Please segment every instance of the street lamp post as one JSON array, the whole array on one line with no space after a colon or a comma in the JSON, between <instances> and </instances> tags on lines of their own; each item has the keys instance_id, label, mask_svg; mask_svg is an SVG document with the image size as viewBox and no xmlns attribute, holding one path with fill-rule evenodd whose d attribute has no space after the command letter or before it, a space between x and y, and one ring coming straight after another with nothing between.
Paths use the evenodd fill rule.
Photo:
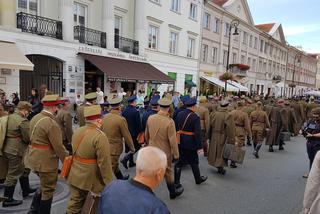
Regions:
<instances>
[{"instance_id":1,"label":"street lamp post","mask_svg":"<svg viewBox=\"0 0 320 214\"><path fill-rule=\"evenodd\" d=\"M301 56L300 54L296 54L294 58L294 65L292 77L292 82L291 86L292 88L292 92L291 97L293 97L294 89L295 86L294 81L296 80L294 80L296 69L296 62L298 58L298 62L299 64L301 60Z\"/></svg>"},{"instance_id":2,"label":"street lamp post","mask_svg":"<svg viewBox=\"0 0 320 214\"><path fill-rule=\"evenodd\" d=\"M231 21L229 28L228 37L229 35L228 42L228 46L227 59L226 72L228 72L229 66L230 49L231 43L231 34L232 28L235 28L235 33L234 31L233 35L239 35L238 29L239 21L238 19L235 19ZM227 79L225 82L225 95L227 92Z\"/></svg>"}]
</instances>

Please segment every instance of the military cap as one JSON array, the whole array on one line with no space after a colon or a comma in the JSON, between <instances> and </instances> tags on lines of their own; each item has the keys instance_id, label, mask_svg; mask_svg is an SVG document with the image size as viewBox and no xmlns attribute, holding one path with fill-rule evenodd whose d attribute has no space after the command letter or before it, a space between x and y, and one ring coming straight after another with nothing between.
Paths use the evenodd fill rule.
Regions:
<instances>
[{"instance_id":1,"label":"military cap","mask_svg":"<svg viewBox=\"0 0 320 214\"><path fill-rule=\"evenodd\" d=\"M189 100L185 102L185 104L187 107L191 107L197 104L197 102L196 98L190 98Z\"/></svg>"},{"instance_id":2,"label":"military cap","mask_svg":"<svg viewBox=\"0 0 320 214\"><path fill-rule=\"evenodd\" d=\"M256 105L261 107L262 106L262 102L260 101L259 101L256 103L258 104Z\"/></svg>"},{"instance_id":3,"label":"military cap","mask_svg":"<svg viewBox=\"0 0 320 214\"><path fill-rule=\"evenodd\" d=\"M132 102L136 101L137 97L135 96L130 96L127 101L129 102L127 103L134 103Z\"/></svg>"},{"instance_id":4,"label":"military cap","mask_svg":"<svg viewBox=\"0 0 320 214\"><path fill-rule=\"evenodd\" d=\"M220 106L223 107L227 107L229 105L229 101L228 100L224 100L220 102Z\"/></svg>"},{"instance_id":5,"label":"military cap","mask_svg":"<svg viewBox=\"0 0 320 214\"><path fill-rule=\"evenodd\" d=\"M162 107L166 107L164 108L169 107L170 107L171 103L172 103L171 100L165 99L167 98L163 98L158 100L158 104Z\"/></svg>"},{"instance_id":6,"label":"military cap","mask_svg":"<svg viewBox=\"0 0 320 214\"><path fill-rule=\"evenodd\" d=\"M101 115L101 109L100 105L93 105L89 106L85 106L84 109L84 117L88 120L92 120L99 119Z\"/></svg>"},{"instance_id":7,"label":"military cap","mask_svg":"<svg viewBox=\"0 0 320 214\"><path fill-rule=\"evenodd\" d=\"M204 96L200 96L199 98L199 102L202 103L206 102L207 100L208 99Z\"/></svg>"},{"instance_id":8,"label":"military cap","mask_svg":"<svg viewBox=\"0 0 320 214\"><path fill-rule=\"evenodd\" d=\"M17 106L18 109L25 109L30 111L32 109L32 105L28 102L24 101L20 101Z\"/></svg>"},{"instance_id":9,"label":"military cap","mask_svg":"<svg viewBox=\"0 0 320 214\"><path fill-rule=\"evenodd\" d=\"M58 105L62 103L62 100L60 99L58 94L53 94L51 95L45 95L42 100L43 105L46 106L54 106Z\"/></svg>"},{"instance_id":10,"label":"military cap","mask_svg":"<svg viewBox=\"0 0 320 214\"><path fill-rule=\"evenodd\" d=\"M116 107L120 106L121 103L123 99L121 98L114 98L110 100L109 103L111 106L112 107Z\"/></svg>"},{"instance_id":11,"label":"military cap","mask_svg":"<svg viewBox=\"0 0 320 214\"><path fill-rule=\"evenodd\" d=\"M283 104L284 102L284 100L282 99L280 99L276 102L279 104Z\"/></svg>"},{"instance_id":12,"label":"military cap","mask_svg":"<svg viewBox=\"0 0 320 214\"><path fill-rule=\"evenodd\" d=\"M188 95L184 95L186 96L181 96L180 101L181 99L181 102L185 104L185 102L187 102L190 98L190 96Z\"/></svg>"},{"instance_id":13,"label":"military cap","mask_svg":"<svg viewBox=\"0 0 320 214\"><path fill-rule=\"evenodd\" d=\"M155 106L159 105L158 104L159 98L157 97L155 97L150 100L150 105Z\"/></svg>"},{"instance_id":14,"label":"military cap","mask_svg":"<svg viewBox=\"0 0 320 214\"><path fill-rule=\"evenodd\" d=\"M238 107L242 107L244 105L243 101L238 101L237 104Z\"/></svg>"},{"instance_id":15,"label":"military cap","mask_svg":"<svg viewBox=\"0 0 320 214\"><path fill-rule=\"evenodd\" d=\"M87 94L86 93L85 98L87 101L94 100L97 98L97 93L96 92L92 92Z\"/></svg>"}]
</instances>

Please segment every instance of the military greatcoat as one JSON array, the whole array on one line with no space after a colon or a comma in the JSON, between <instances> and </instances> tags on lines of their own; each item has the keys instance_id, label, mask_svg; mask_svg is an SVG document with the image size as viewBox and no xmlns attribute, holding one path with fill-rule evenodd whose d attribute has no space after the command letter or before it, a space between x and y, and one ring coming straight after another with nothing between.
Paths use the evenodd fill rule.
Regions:
<instances>
[{"instance_id":1,"label":"military greatcoat","mask_svg":"<svg viewBox=\"0 0 320 214\"><path fill-rule=\"evenodd\" d=\"M270 125L268 117L266 112L261 110L256 110L251 113L250 117L252 133L253 141L254 143L258 144L262 143L263 140L265 136L266 130L268 128L270 128Z\"/></svg>"},{"instance_id":2,"label":"military greatcoat","mask_svg":"<svg viewBox=\"0 0 320 214\"><path fill-rule=\"evenodd\" d=\"M217 111L210 116L210 129L209 140L210 140L208 156L208 163L213 166L218 167L224 167L226 164L223 158L223 150L226 143L231 144L235 144L235 125L233 117L229 112L227 107L220 107Z\"/></svg>"}]
</instances>

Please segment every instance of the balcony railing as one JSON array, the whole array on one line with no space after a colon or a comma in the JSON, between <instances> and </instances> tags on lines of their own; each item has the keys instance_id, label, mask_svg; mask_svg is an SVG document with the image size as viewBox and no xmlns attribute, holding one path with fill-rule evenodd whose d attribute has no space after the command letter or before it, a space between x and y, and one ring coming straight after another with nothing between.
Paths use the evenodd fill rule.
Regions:
<instances>
[{"instance_id":1,"label":"balcony railing","mask_svg":"<svg viewBox=\"0 0 320 214\"><path fill-rule=\"evenodd\" d=\"M85 26L74 26L74 38L75 40L79 40L80 43L84 43L85 44L106 48L106 34L107 33L96 30L84 27Z\"/></svg>"},{"instance_id":2,"label":"balcony railing","mask_svg":"<svg viewBox=\"0 0 320 214\"><path fill-rule=\"evenodd\" d=\"M115 48L117 48L121 51L123 52L130 53L137 55L139 55L139 42L128 38L122 37L118 35L115 35Z\"/></svg>"},{"instance_id":3,"label":"balcony railing","mask_svg":"<svg viewBox=\"0 0 320 214\"><path fill-rule=\"evenodd\" d=\"M62 22L60 21L55 20L35 15L34 15L21 12L17 14L17 28L21 29L23 31L21 32L26 32L39 35L44 36L50 37L58 39L62 39Z\"/></svg>"}]
</instances>

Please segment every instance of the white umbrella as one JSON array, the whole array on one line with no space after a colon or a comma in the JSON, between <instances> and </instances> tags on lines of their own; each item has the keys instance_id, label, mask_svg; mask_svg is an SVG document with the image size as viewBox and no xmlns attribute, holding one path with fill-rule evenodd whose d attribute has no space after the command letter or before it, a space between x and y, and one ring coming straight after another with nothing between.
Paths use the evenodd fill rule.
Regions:
<instances>
[{"instance_id":1,"label":"white umbrella","mask_svg":"<svg viewBox=\"0 0 320 214\"><path fill-rule=\"evenodd\" d=\"M312 91L308 91L304 94L307 95L313 96L320 97L320 91L310 90Z\"/></svg>"}]
</instances>

